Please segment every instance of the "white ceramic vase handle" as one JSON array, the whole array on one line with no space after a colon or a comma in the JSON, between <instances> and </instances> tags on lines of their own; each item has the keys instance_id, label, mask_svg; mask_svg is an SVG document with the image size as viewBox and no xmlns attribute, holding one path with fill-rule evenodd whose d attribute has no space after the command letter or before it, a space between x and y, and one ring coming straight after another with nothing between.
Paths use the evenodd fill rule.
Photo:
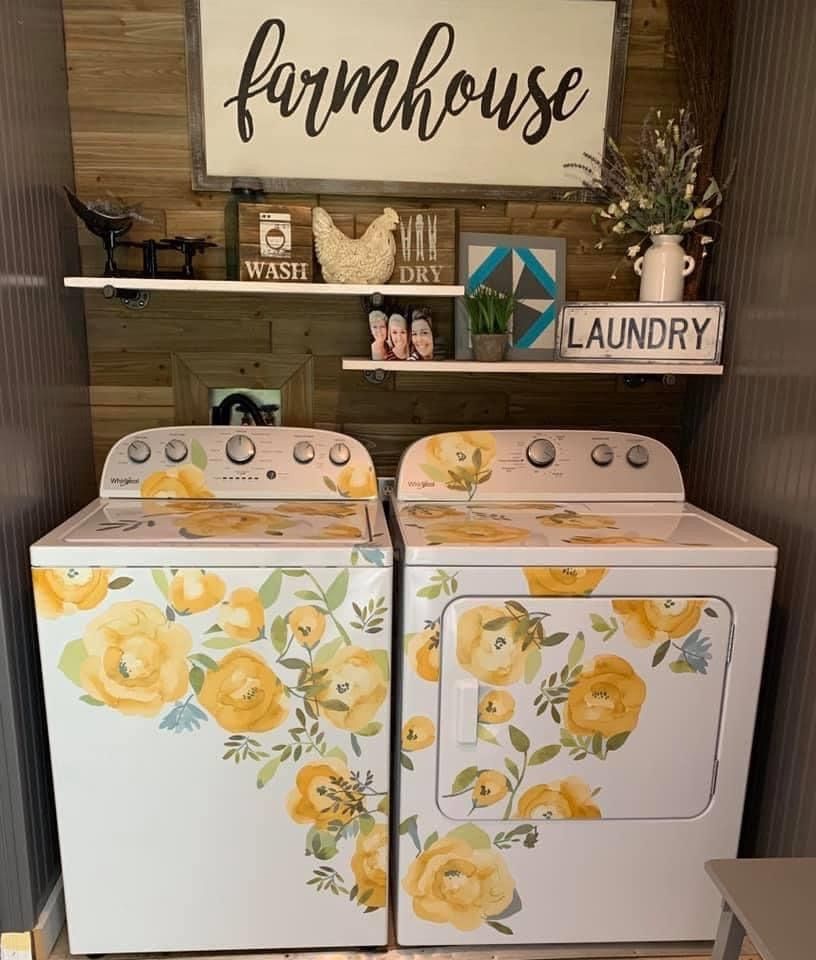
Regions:
<instances>
[{"instance_id":1,"label":"white ceramic vase handle","mask_svg":"<svg viewBox=\"0 0 816 960\"><path fill-rule=\"evenodd\" d=\"M695 258L687 254L684 259L685 266L683 273L683 277L687 277L692 273L695 268L696 264Z\"/></svg>"},{"instance_id":2,"label":"white ceramic vase handle","mask_svg":"<svg viewBox=\"0 0 816 960\"><path fill-rule=\"evenodd\" d=\"M637 276L641 277L644 258L643 256L639 256L635 261L633 267L634 271Z\"/></svg>"}]
</instances>

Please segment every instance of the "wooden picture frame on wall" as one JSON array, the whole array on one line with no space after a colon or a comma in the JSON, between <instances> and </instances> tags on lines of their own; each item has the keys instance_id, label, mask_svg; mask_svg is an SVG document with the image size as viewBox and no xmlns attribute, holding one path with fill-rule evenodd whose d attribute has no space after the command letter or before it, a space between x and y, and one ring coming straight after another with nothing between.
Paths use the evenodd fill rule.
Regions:
<instances>
[{"instance_id":1,"label":"wooden picture frame on wall","mask_svg":"<svg viewBox=\"0 0 816 960\"><path fill-rule=\"evenodd\" d=\"M172 354L173 390L176 423L188 425L209 424L211 413L210 390L219 388L276 389L281 392L281 426L313 427L312 399L313 395L313 362L311 356L280 356L232 353L199 353L195 354Z\"/></svg>"},{"instance_id":2,"label":"wooden picture frame on wall","mask_svg":"<svg viewBox=\"0 0 816 960\"><path fill-rule=\"evenodd\" d=\"M351 0L339 6L332 0L315 0L321 9L291 7L276 19L262 0L250 0L238 8L224 0L185 0L189 120L194 190L229 191L240 185L272 193L382 195L440 198L511 198L549 201L561 199L569 189L577 200L591 200L593 195L563 173L563 162L579 161L583 150L602 155L608 136L619 138L631 16L630 0L495 0L496 14L502 24L518 5L517 42L521 47L530 36L547 36L547 13L570 21L565 29L581 49L565 51L554 41L550 53L555 64L550 71L539 61L518 75L514 56L494 65L492 46L474 43L464 1L456 22L447 7L448 22L440 21L432 0L405 5L393 0L388 15L379 7L377 20L399 38L412 26L416 37L429 25L419 49L405 49L406 62L386 61L367 31L349 29L373 9L363 0ZM445 122L456 125L460 114L465 116L465 127L449 127L447 140L440 134L432 155L429 146L435 134L423 139L413 127L418 111L405 105L430 90L406 86L406 78L434 28L444 30L435 37L452 50L457 29L469 55L482 57L473 67L472 85L451 87L461 70L434 92ZM367 70L368 89L357 110L345 102L325 120L347 125L327 135L324 160L319 137L324 133L295 130L293 125L304 124L306 94L284 94L288 82L282 73L270 96L259 96L261 83L275 76L273 66L289 67L289 36L293 36L291 86L302 81L302 72L327 68L325 98L331 101L331 85L341 59L347 60L346 90L360 91L355 70ZM543 155L532 156L519 131L525 120L537 125L540 113L521 114L522 93L526 88L527 105L573 124L568 137L557 138L547 161L553 182L535 182ZM359 116L372 109L369 93L388 62L395 65L388 109L417 135L394 142L394 129L360 131ZM248 50L259 35L240 26L238 13L259 23L275 22L276 42L261 43L251 61ZM245 115L274 109L268 97L292 97L284 121L278 105L276 131ZM236 89L250 95L252 110L236 110L238 130L228 132L223 106L237 98ZM590 92L588 79L583 94L574 69L592 78L593 90L607 80L605 108L590 97L582 115L579 109ZM500 133L497 120L511 74L518 77L505 117L511 124ZM461 164L446 166L443 158L464 141L471 146ZM395 163L420 172L416 180L392 175ZM599 20L596 30L577 29L585 16ZM389 163L375 152L386 141L390 144ZM469 112L453 102L469 90ZM563 117L557 117L559 83L563 86ZM479 101L481 89L493 91L493 99ZM475 161L485 155L484 171L474 169ZM305 16L310 17L308 43L304 39ZM406 44L383 44L382 49L399 49ZM405 16L404 30L392 19ZM451 132L466 129L469 134L452 137ZM525 178L525 182L501 182L512 177ZM332 54L320 47L323 35ZM448 111L448 90L455 90ZM551 98L549 109L538 102ZM524 17L546 18L529 23ZM360 36L366 46L354 47ZM215 64L205 74L205 62ZM281 123L291 124L281 135ZM427 58L439 51L431 46Z\"/></svg>"}]
</instances>

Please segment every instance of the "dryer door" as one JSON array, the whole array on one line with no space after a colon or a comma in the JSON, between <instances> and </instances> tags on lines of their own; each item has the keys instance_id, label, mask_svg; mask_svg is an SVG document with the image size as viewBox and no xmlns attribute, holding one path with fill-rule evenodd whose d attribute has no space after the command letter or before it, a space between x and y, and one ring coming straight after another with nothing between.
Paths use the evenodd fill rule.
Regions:
<instances>
[{"instance_id":1,"label":"dryer door","mask_svg":"<svg viewBox=\"0 0 816 960\"><path fill-rule=\"evenodd\" d=\"M525 820L542 818L681 819L699 816L709 804L715 788L719 730L732 620L730 607L721 599L637 597L600 598L484 597L457 598L446 608L442 622L440 722L437 789L437 806L452 820ZM514 839L523 841L523 829Z\"/></svg>"}]
</instances>

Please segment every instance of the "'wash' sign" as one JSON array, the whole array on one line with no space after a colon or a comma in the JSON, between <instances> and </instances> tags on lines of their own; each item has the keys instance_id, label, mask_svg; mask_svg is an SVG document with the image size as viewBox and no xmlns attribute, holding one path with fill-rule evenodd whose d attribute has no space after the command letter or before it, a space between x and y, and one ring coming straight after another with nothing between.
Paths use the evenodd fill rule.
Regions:
<instances>
[{"instance_id":1,"label":"'wash' sign","mask_svg":"<svg viewBox=\"0 0 816 960\"><path fill-rule=\"evenodd\" d=\"M717 364L720 360L725 310L722 302L618 303L568 303L562 307L556 332L556 353L560 360L611 360L653 362L658 361Z\"/></svg>"},{"instance_id":2,"label":"'wash' sign","mask_svg":"<svg viewBox=\"0 0 816 960\"><path fill-rule=\"evenodd\" d=\"M187 0L189 69L194 111L193 140L204 178L259 178L287 190L287 181L342 181L575 188L577 179L562 166L585 153L602 154L609 102L617 103L619 91L609 89L623 77L614 57L625 58L626 0L422 0L342 0L311 0L305 3L253 0Z\"/></svg>"}]
</instances>

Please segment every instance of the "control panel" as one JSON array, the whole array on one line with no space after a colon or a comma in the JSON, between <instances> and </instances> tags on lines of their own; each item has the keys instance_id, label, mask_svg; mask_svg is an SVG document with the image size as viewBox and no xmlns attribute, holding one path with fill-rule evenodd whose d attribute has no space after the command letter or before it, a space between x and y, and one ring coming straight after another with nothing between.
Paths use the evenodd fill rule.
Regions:
<instances>
[{"instance_id":1,"label":"control panel","mask_svg":"<svg viewBox=\"0 0 816 960\"><path fill-rule=\"evenodd\" d=\"M359 441L335 432L293 427L240 427L192 426L151 429L120 439L110 451L103 470L99 495L110 498L263 499L375 499L378 493L371 455Z\"/></svg>"},{"instance_id":2,"label":"control panel","mask_svg":"<svg viewBox=\"0 0 816 960\"><path fill-rule=\"evenodd\" d=\"M662 443L640 435L588 431L528 430L502 430L494 431L467 431L435 435L415 442L404 454L397 474L397 498L401 500L488 501L532 501L544 498L565 501L684 501L683 478L673 453Z\"/></svg>"}]
</instances>

